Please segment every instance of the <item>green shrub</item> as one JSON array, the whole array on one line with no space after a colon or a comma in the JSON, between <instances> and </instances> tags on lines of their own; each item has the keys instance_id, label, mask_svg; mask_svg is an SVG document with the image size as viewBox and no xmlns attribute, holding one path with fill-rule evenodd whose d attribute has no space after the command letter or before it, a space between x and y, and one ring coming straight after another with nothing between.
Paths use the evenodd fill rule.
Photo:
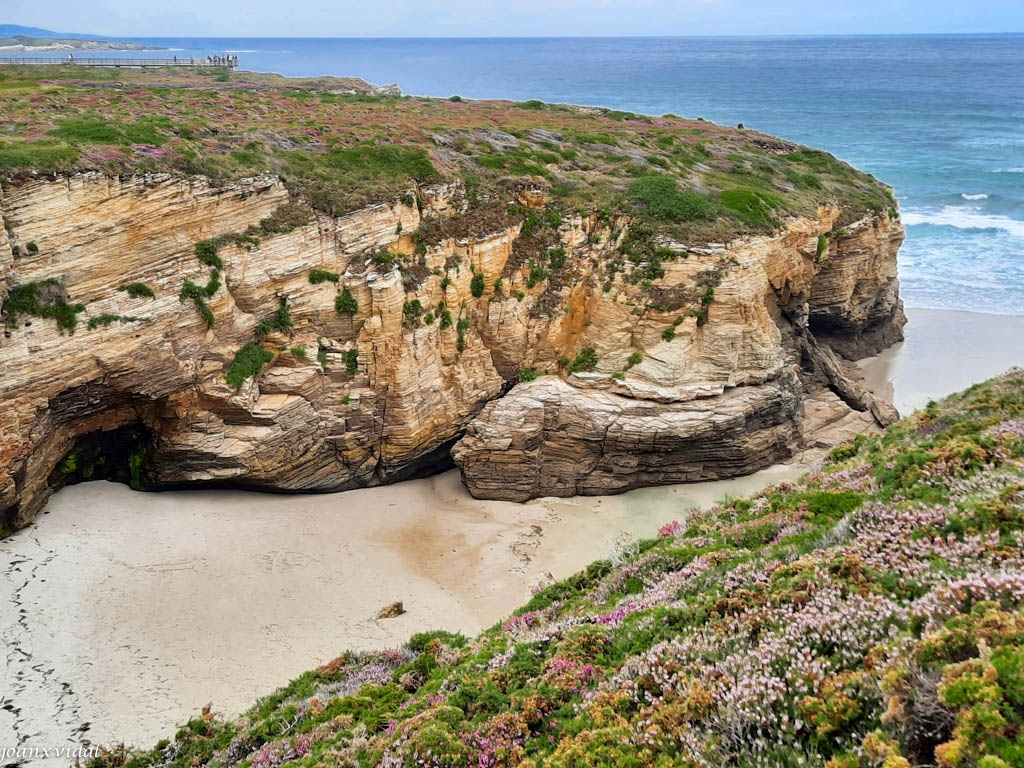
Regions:
<instances>
[{"instance_id":1,"label":"green shrub","mask_svg":"<svg viewBox=\"0 0 1024 768\"><path fill-rule=\"evenodd\" d=\"M534 368L525 368L519 371L518 378L520 382L530 382L534 381L538 378L538 374Z\"/></svg>"},{"instance_id":2,"label":"green shrub","mask_svg":"<svg viewBox=\"0 0 1024 768\"><path fill-rule=\"evenodd\" d=\"M154 298L156 293L146 284L139 282L134 282L119 286L117 290L128 294L132 298Z\"/></svg>"},{"instance_id":3,"label":"green shrub","mask_svg":"<svg viewBox=\"0 0 1024 768\"><path fill-rule=\"evenodd\" d=\"M218 255L218 243L213 240L206 240L195 243L195 253L200 262L208 266L219 269L223 268L223 264L222 260Z\"/></svg>"},{"instance_id":4,"label":"green shrub","mask_svg":"<svg viewBox=\"0 0 1024 768\"><path fill-rule=\"evenodd\" d=\"M281 299L278 308L270 315L262 319L257 325L255 331L258 337L262 339L274 332L287 333L291 331L293 324L290 312L285 299Z\"/></svg>"},{"instance_id":5,"label":"green shrub","mask_svg":"<svg viewBox=\"0 0 1024 768\"><path fill-rule=\"evenodd\" d=\"M358 364L359 350L355 348L343 352L343 357L345 364L347 373L353 375L357 373L358 369Z\"/></svg>"},{"instance_id":6,"label":"green shrub","mask_svg":"<svg viewBox=\"0 0 1024 768\"><path fill-rule=\"evenodd\" d=\"M559 245L558 246L549 250L550 262L551 269L561 269L565 264L566 260L566 251L565 246Z\"/></svg>"},{"instance_id":7,"label":"green shrub","mask_svg":"<svg viewBox=\"0 0 1024 768\"><path fill-rule=\"evenodd\" d=\"M663 330L661 335L663 340L667 342L671 342L675 338L676 332L675 326L669 326Z\"/></svg>"},{"instance_id":8,"label":"green shrub","mask_svg":"<svg viewBox=\"0 0 1024 768\"><path fill-rule=\"evenodd\" d=\"M547 278L548 274L548 270L538 265L535 264L530 267L530 269L527 281L527 288L533 288L538 283Z\"/></svg>"},{"instance_id":9,"label":"green shrub","mask_svg":"<svg viewBox=\"0 0 1024 768\"><path fill-rule=\"evenodd\" d=\"M579 372L592 371L596 366L598 362L598 358L595 350L591 347L584 347L576 356L568 366L569 371L573 373Z\"/></svg>"},{"instance_id":10,"label":"green shrub","mask_svg":"<svg viewBox=\"0 0 1024 768\"><path fill-rule=\"evenodd\" d=\"M8 323L12 325L16 324L20 315L26 315L55 319L60 333L67 331L72 335L77 327L77 314L85 310L84 304L72 304L68 302L68 295L62 281L52 278L12 287L0 308Z\"/></svg>"},{"instance_id":11,"label":"green shrub","mask_svg":"<svg viewBox=\"0 0 1024 768\"><path fill-rule=\"evenodd\" d=\"M484 292L485 286L483 274L478 272L471 278L470 288L472 295L476 298L480 298Z\"/></svg>"},{"instance_id":12,"label":"green shrub","mask_svg":"<svg viewBox=\"0 0 1024 768\"><path fill-rule=\"evenodd\" d=\"M502 293L504 287L502 278L498 278L495 282L493 288L494 293Z\"/></svg>"},{"instance_id":13,"label":"green shrub","mask_svg":"<svg viewBox=\"0 0 1024 768\"><path fill-rule=\"evenodd\" d=\"M26 244L26 249L28 253L32 254L36 254L39 250L38 245L33 241L31 241Z\"/></svg>"},{"instance_id":14,"label":"green shrub","mask_svg":"<svg viewBox=\"0 0 1024 768\"><path fill-rule=\"evenodd\" d=\"M424 317L424 322L427 326L434 324L436 318L433 312L428 312Z\"/></svg>"},{"instance_id":15,"label":"green shrub","mask_svg":"<svg viewBox=\"0 0 1024 768\"><path fill-rule=\"evenodd\" d=\"M340 278L340 275L325 269L312 269L308 275L309 284L319 284L327 282L337 283Z\"/></svg>"},{"instance_id":16,"label":"green shrub","mask_svg":"<svg viewBox=\"0 0 1024 768\"><path fill-rule=\"evenodd\" d=\"M827 251L828 247L828 239L826 235L823 234L818 237L816 248L816 257L819 258Z\"/></svg>"},{"instance_id":17,"label":"green shrub","mask_svg":"<svg viewBox=\"0 0 1024 768\"><path fill-rule=\"evenodd\" d=\"M239 389L244 385L245 381L258 375L273 358L273 353L256 343L249 342L237 351L233 361L225 377L226 383L234 389Z\"/></svg>"},{"instance_id":18,"label":"green shrub","mask_svg":"<svg viewBox=\"0 0 1024 768\"><path fill-rule=\"evenodd\" d=\"M440 321L439 325L442 330L450 328L453 325L451 312L447 308L443 308L440 313Z\"/></svg>"},{"instance_id":19,"label":"green shrub","mask_svg":"<svg viewBox=\"0 0 1024 768\"><path fill-rule=\"evenodd\" d=\"M348 315L352 316L358 312L359 305L356 299L348 288L344 288L341 293L337 294L335 298L335 312L339 315Z\"/></svg>"},{"instance_id":20,"label":"green shrub","mask_svg":"<svg viewBox=\"0 0 1024 768\"><path fill-rule=\"evenodd\" d=\"M639 351L635 351L630 354L625 367L627 371L628 370L636 365L640 364L643 360L643 354Z\"/></svg>"},{"instance_id":21,"label":"green shrub","mask_svg":"<svg viewBox=\"0 0 1024 768\"><path fill-rule=\"evenodd\" d=\"M715 207L707 197L693 190L679 190L676 178L663 174L650 174L634 179L630 187L630 198L638 204L652 217L659 220L678 222L688 222L713 219L715 215Z\"/></svg>"},{"instance_id":22,"label":"green shrub","mask_svg":"<svg viewBox=\"0 0 1024 768\"><path fill-rule=\"evenodd\" d=\"M204 286L200 286L186 279L179 295L181 301L192 300L209 328L214 328L214 314L204 300L211 297L220 289L220 272L216 269L212 269L208 283Z\"/></svg>"},{"instance_id":23,"label":"green shrub","mask_svg":"<svg viewBox=\"0 0 1024 768\"><path fill-rule=\"evenodd\" d=\"M414 299L405 302L403 306L403 313L406 321L410 323L414 324L418 318L423 312L423 308L419 299Z\"/></svg>"},{"instance_id":24,"label":"green shrub","mask_svg":"<svg viewBox=\"0 0 1024 768\"><path fill-rule=\"evenodd\" d=\"M296 345L291 347L290 348L290 352L294 357L303 359L307 357L307 351L305 347L300 345Z\"/></svg>"}]
</instances>

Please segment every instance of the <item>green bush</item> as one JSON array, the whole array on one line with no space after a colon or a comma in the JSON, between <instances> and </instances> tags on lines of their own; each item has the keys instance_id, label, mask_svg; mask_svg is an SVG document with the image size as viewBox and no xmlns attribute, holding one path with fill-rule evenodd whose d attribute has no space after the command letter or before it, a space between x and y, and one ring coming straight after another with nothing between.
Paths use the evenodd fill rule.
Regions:
<instances>
[{"instance_id":1,"label":"green bush","mask_svg":"<svg viewBox=\"0 0 1024 768\"><path fill-rule=\"evenodd\" d=\"M598 358L595 350L591 347L584 347L576 356L568 366L569 371L573 373L591 371L595 368L598 362Z\"/></svg>"},{"instance_id":2,"label":"green bush","mask_svg":"<svg viewBox=\"0 0 1024 768\"><path fill-rule=\"evenodd\" d=\"M538 378L538 374L534 368L525 368L519 371L518 378L520 382L530 382L534 381Z\"/></svg>"},{"instance_id":3,"label":"green bush","mask_svg":"<svg viewBox=\"0 0 1024 768\"><path fill-rule=\"evenodd\" d=\"M403 306L403 313L406 321L414 324L423 312L423 308L419 299L414 299L405 302Z\"/></svg>"},{"instance_id":4,"label":"green bush","mask_svg":"<svg viewBox=\"0 0 1024 768\"><path fill-rule=\"evenodd\" d=\"M693 190L679 190L676 178L662 174L649 174L634 179L630 187L630 198L655 219L680 223L712 219L715 215L715 205L705 196Z\"/></svg>"},{"instance_id":5,"label":"green bush","mask_svg":"<svg viewBox=\"0 0 1024 768\"><path fill-rule=\"evenodd\" d=\"M816 249L816 257L819 258L827 251L828 247L828 240L827 236L823 234L818 237Z\"/></svg>"},{"instance_id":6,"label":"green bush","mask_svg":"<svg viewBox=\"0 0 1024 768\"><path fill-rule=\"evenodd\" d=\"M635 351L630 354L625 367L627 370L639 364L643 361L643 354L639 351Z\"/></svg>"},{"instance_id":7,"label":"green bush","mask_svg":"<svg viewBox=\"0 0 1024 768\"><path fill-rule=\"evenodd\" d=\"M675 338L676 332L675 326L669 326L663 330L661 335L663 340L667 342L671 342Z\"/></svg>"},{"instance_id":8,"label":"green bush","mask_svg":"<svg viewBox=\"0 0 1024 768\"><path fill-rule=\"evenodd\" d=\"M357 373L358 369L358 364L359 350L355 348L343 352L343 357L345 364L347 373L353 375Z\"/></svg>"},{"instance_id":9,"label":"green bush","mask_svg":"<svg viewBox=\"0 0 1024 768\"><path fill-rule=\"evenodd\" d=\"M224 267L222 260L218 255L219 246L215 240L206 240L195 243L195 253L200 262L208 266L220 269Z\"/></svg>"},{"instance_id":10,"label":"green bush","mask_svg":"<svg viewBox=\"0 0 1024 768\"><path fill-rule=\"evenodd\" d=\"M12 287L0 308L8 323L12 325L16 324L20 315L26 315L55 319L61 334L65 331L73 334L77 326L77 314L85 310L84 304L72 304L68 302L68 295L62 282L53 278Z\"/></svg>"},{"instance_id":11,"label":"green bush","mask_svg":"<svg viewBox=\"0 0 1024 768\"><path fill-rule=\"evenodd\" d=\"M308 275L309 284L319 284L327 282L337 283L340 278L339 274L323 269L312 269Z\"/></svg>"},{"instance_id":12,"label":"green bush","mask_svg":"<svg viewBox=\"0 0 1024 768\"><path fill-rule=\"evenodd\" d=\"M565 246L559 245L558 246L549 250L550 262L551 269L561 269L565 264L566 260L566 251Z\"/></svg>"},{"instance_id":13,"label":"green bush","mask_svg":"<svg viewBox=\"0 0 1024 768\"><path fill-rule=\"evenodd\" d=\"M289 308L285 299L281 299L278 308L270 315L262 319L257 325L255 330L258 337L262 339L274 332L287 333L291 331L293 324Z\"/></svg>"},{"instance_id":14,"label":"green bush","mask_svg":"<svg viewBox=\"0 0 1024 768\"><path fill-rule=\"evenodd\" d=\"M484 294L485 284L483 274L478 272L471 278L470 289L472 294L475 298L479 298Z\"/></svg>"},{"instance_id":15,"label":"green bush","mask_svg":"<svg viewBox=\"0 0 1024 768\"><path fill-rule=\"evenodd\" d=\"M258 375L273 358L273 353L256 343L249 342L237 351L233 361L225 377L226 383L234 389L239 389L244 385L245 381Z\"/></svg>"},{"instance_id":16,"label":"green bush","mask_svg":"<svg viewBox=\"0 0 1024 768\"><path fill-rule=\"evenodd\" d=\"M442 330L450 328L453 325L451 312L446 308L445 308L440 311L440 321L439 325Z\"/></svg>"},{"instance_id":17,"label":"green bush","mask_svg":"<svg viewBox=\"0 0 1024 768\"><path fill-rule=\"evenodd\" d=\"M530 269L527 281L527 288L533 288L538 283L546 279L549 273L547 269L535 264L530 267Z\"/></svg>"},{"instance_id":18,"label":"green bush","mask_svg":"<svg viewBox=\"0 0 1024 768\"><path fill-rule=\"evenodd\" d=\"M154 298L156 293L146 284L139 282L130 283L122 285L117 288L118 291L127 293L132 298Z\"/></svg>"},{"instance_id":19,"label":"green bush","mask_svg":"<svg viewBox=\"0 0 1024 768\"><path fill-rule=\"evenodd\" d=\"M348 288L344 288L341 293L337 294L335 298L335 312L339 315L353 315L357 313L359 307L358 302L351 292Z\"/></svg>"},{"instance_id":20,"label":"green bush","mask_svg":"<svg viewBox=\"0 0 1024 768\"><path fill-rule=\"evenodd\" d=\"M38 245L33 241L31 241L26 244L26 249L28 253L32 254L36 254L39 250Z\"/></svg>"},{"instance_id":21,"label":"green bush","mask_svg":"<svg viewBox=\"0 0 1024 768\"><path fill-rule=\"evenodd\" d=\"M305 347L300 345L295 345L290 348L290 351L293 356L299 358L303 358L303 359L307 357L307 351Z\"/></svg>"}]
</instances>

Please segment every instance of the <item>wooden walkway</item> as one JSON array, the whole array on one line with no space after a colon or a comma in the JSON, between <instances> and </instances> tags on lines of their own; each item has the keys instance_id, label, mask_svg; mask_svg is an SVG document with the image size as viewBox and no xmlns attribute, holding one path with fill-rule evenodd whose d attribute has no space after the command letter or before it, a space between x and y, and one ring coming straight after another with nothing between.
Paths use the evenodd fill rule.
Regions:
<instances>
[{"instance_id":1,"label":"wooden walkway","mask_svg":"<svg viewBox=\"0 0 1024 768\"><path fill-rule=\"evenodd\" d=\"M158 67L219 68L235 69L238 65L236 56L224 56L218 58L216 63L208 61L206 57L201 58L153 59L131 58L109 58L27 57L0 57L0 65L49 66L58 65L96 67L130 67L135 68Z\"/></svg>"}]
</instances>

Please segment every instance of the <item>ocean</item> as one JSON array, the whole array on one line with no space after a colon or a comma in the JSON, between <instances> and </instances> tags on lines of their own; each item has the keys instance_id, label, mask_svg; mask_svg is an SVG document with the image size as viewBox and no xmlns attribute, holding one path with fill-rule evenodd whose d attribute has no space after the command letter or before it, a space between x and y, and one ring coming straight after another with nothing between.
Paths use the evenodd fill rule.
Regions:
<instances>
[{"instance_id":1,"label":"ocean","mask_svg":"<svg viewBox=\"0 0 1024 768\"><path fill-rule=\"evenodd\" d=\"M406 93L435 96L494 97L605 106L657 115L668 112L757 129L826 150L895 186L909 235L901 256L902 292L907 306L1024 315L1024 35L701 38L361 39L184 38L134 39L172 49L178 56L236 52L241 68L300 76L325 74L358 76L375 83L397 82ZM120 53L124 56L153 56L149 53Z\"/></svg>"}]
</instances>

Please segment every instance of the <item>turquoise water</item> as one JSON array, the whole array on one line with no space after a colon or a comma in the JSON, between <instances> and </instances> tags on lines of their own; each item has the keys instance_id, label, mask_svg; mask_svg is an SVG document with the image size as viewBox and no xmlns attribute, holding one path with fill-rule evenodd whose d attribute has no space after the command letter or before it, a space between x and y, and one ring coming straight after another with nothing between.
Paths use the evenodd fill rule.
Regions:
<instances>
[{"instance_id":1,"label":"turquoise water","mask_svg":"<svg viewBox=\"0 0 1024 768\"><path fill-rule=\"evenodd\" d=\"M896 187L909 235L901 260L902 291L908 306L1024 315L1024 35L778 38L424 39L152 39L184 56L230 51L238 54L242 68L294 75L358 75L374 83L397 82L406 93L441 96L498 97L600 105L654 114L670 112L732 125L737 123L828 150Z\"/></svg>"}]
</instances>

